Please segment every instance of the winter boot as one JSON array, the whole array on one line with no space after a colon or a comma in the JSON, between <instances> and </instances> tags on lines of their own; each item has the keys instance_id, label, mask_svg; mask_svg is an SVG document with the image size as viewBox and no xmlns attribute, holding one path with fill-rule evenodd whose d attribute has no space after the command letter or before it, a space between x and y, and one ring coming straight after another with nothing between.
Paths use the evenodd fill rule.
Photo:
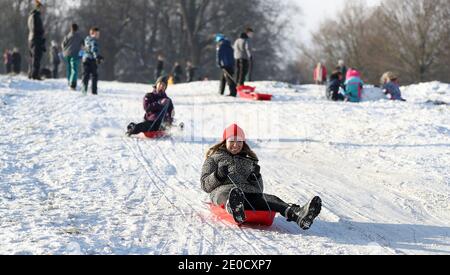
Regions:
<instances>
[{"instance_id":1,"label":"winter boot","mask_svg":"<svg viewBox=\"0 0 450 275\"><path fill-rule=\"evenodd\" d=\"M308 230L312 225L314 220L319 214L321 210L322 203L321 198L316 196L312 200L302 207L295 205L291 205L286 211L285 216L289 221L293 221L297 223L303 230Z\"/></svg>"},{"instance_id":2,"label":"winter boot","mask_svg":"<svg viewBox=\"0 0 450 275\"><path fill-rule=\"evenodd\" d=\"M240 225L244 223L246 219L245 210L244 208L245 196L242 190L238 188L233 188L230 192L226 207L227 212L232 215L236 223Z\"/></svg>"},{"instance_id":3,"label":"winter boot","mask_svg":"<svg viewBox=\"0 0 450 275\"><path fill-rule=\"evenodd\" d=\"M87 95L88 87L83 85L82 89L82 93L83 95Z\"/></svg>"},{"instance_id":4,"label":"winter boot","mask_svg":"<svg viewBox=\"0 0 450 275\"><path fill-rule=\"evenodd\" d=\"M127 130L126 134L129 136L133 135L134 130L135 130L136 125L135 123L131 123L127 126Z\"/></svg>"}]
</instances>

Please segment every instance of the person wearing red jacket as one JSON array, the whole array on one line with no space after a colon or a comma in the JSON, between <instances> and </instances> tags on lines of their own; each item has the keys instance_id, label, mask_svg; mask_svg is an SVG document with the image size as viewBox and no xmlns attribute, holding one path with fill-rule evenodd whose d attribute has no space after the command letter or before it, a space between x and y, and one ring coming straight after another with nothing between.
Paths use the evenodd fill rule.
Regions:
<instances>
[{"instance_id":1,"label":"person wearing red jacket","mask_svg":"<svg viewBox=\"0 0 450 275\"><path fill-rule=\"evenodd\" d=\"M3 56L4 61L5 69L6 74L10 74L12 70L12 56L10 51L8 50L10 49L6 49Z\"/></svg>"},{"instance_id":2,"label":"person wearing red jacket","mask_svg":"<svg viewBox=\"0 0 450 275\"><path fill-rule=\"evenodd\" d=\"M321 85L327 81L327 70L325 66L320 62L319 62L314 70L313 77L314 82L319 85Z\"/></svg>"}]
</instances>

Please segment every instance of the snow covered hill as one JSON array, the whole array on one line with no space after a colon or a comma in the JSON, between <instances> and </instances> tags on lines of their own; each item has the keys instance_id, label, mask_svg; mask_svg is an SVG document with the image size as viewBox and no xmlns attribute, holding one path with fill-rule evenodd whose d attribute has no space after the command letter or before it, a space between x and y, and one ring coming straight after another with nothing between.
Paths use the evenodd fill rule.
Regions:
<instances>
[{"instance_id":1,"label":"snow covered hill","mask_svg":"<svg viewBox=\"0 0 450 275\"><path fill-rule=\"evenodd\" d=\"M175 132L171 138L156 140L124 137L125 127L131 121L139 122L143 116L141 97L152 88L148 85L100 82L98 97L67 91L64 79L36 82L25 79L0 76L0 254L417 254L450 254L450 106L432 103L450 103L450 84L426 83L401 88L407 103L386 101L376 88L367 89L361 104L327 102L324 98L323 87L313 85L295 86L272 82L256 82L257 90L274 94L274 102L256 102L217 96L218 82L200 82L169 87L168 93L174 100L177 120L186 124L184 132ZM260 159L267 192L275 194L291 203L303 203L315 194L322 196L324 204L322 213L309 231L305 231L279 217L271 228L233 226L216 219L207 208L208 196L201 191L199 179L206 149L218 140L224 128L235 121L243 127Z\"/></svg>"}]
</instances>

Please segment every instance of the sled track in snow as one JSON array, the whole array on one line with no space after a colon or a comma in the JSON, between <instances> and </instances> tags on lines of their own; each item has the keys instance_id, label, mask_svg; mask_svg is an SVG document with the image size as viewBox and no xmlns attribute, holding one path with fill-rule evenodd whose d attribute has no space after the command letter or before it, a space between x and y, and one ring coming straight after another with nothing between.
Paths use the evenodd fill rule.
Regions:
<instances>
[{"instance_id":1,"label":"sled track in snow","mask_svg":"<svg viewBox=\"0 0 450 275\"><path fill-rule=\"evenodd\" d=\"M161 198L157 199L157 204L163 196L176 210L178 212L184 217L184 221L190 220L189 215L173 202L169 197L162 187L160 187L157 181L164 182L160 176L159 177L155 170L151 170L152 165L145 157L139 144L139 140L136 141L134 145L138 146L139 153L135 151L133 147L123 138L128 147L129 150L132 151L135 157L140 163L147 176L147 178L152 182L151 187L156 187L160 193L160 197ZM191 230L189 226L185 226L187 227L183 228L188 230L190 234L182 234L182 236L195 236L200 232L195 232ZM173 218L174 220L172 229L179 229L178 224L184 224L179 220L175 220L178 218ZM205 237L201 236L212 245L212 248L214 243ZM158 249L162 249L166 247L168 241L165 242L167 243ZM159 250L156 254L162 254L163 250ZM153 179L157 176L157 180Z\"/></svg>"}]
</instances>

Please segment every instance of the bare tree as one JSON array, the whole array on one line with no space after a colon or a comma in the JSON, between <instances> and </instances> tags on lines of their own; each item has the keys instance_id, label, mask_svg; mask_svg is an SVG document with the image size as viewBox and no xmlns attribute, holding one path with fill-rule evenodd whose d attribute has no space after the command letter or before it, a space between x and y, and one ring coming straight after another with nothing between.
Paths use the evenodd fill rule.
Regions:
<instances>
[{"instance_id":1,"label":"bare tree","mask_svg":"<svg viewBox=\"0 0 450 275\"><path fill-rule=\"evenodd\" d=\"M387 0L382 5L379 12L382 29L386 36L390 37L391 49L395 53L396 61L404 66L406 72L414 79L418 81L422 81L429 80L435 64L438 63L438 58L449 44L446 35L449 29L447 11L450 4L447 0L417 0L413 1L401 0Z\"/></svg>"},{"instance_id":2,"label":"bare tree","mask_svg":"<svg viewBox=\"0 0 450 275\"><path fill-rule=\"evenodd\" d=\"M302 54L303 58L307 58L311 64L320 60L325 60L328 65L333 67L338 59L344 58L349 66L362 70L364 79L373 83L377 83L380 76L384 71L393 70L401 74L405 83L433 80L450 81L448 58L449 54L449 12L450 2L446 0L384 0L379 7L368 8L364 2L348 2L343 12L338 15L336 19L329 20L323 23L318 32L313 34L313 47L304 47Z\"/></svg>"}]
</instances>

